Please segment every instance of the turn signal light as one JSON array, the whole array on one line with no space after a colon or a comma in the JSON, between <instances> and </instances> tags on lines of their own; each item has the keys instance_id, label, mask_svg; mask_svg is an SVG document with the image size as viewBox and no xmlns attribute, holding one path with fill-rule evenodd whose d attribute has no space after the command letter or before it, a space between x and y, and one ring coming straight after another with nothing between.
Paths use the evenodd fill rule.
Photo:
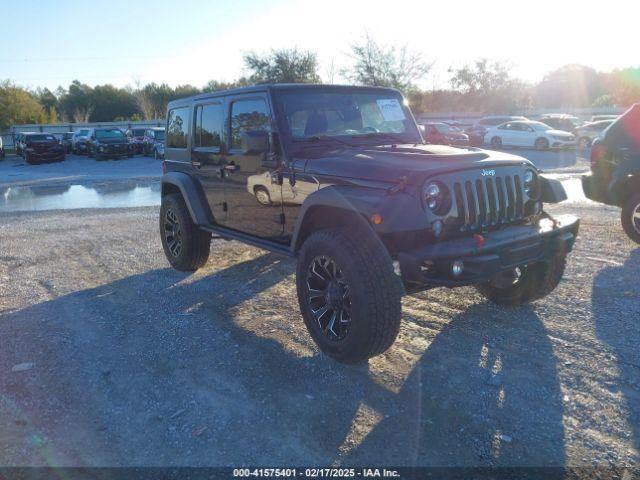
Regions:
<instances>
[{"instance_id":1,"label":"turn signal light","mask_svg":"<svg viewBox=\"0 0 640 480\"><path fill-rule=\"evenodd\" d=\"M378 214L373 214L371 218L372 222L376 225L380 225L382 222L382 217Z\"/></svg>"}]
</instances>

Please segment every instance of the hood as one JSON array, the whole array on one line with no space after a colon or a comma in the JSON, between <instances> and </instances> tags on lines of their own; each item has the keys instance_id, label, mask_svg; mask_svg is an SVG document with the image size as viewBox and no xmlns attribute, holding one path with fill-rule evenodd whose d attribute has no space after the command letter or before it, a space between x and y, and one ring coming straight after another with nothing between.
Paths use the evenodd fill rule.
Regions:
<instances>
[{"instance_id":1,"label":"hood","mask_svg":"<svg viewBox=\"0 0 640 480\"><path fill-rule=\"evenodd\" d=\"M547 134L561 136L569 137L573 137L574 135L570 132L569 132L562 130L550 129L552 130L546 130L545 133Z\"/></svg>"},{"instance_id":2,"label":"hood","mask_svg":"<svg viewBox=\"0 0 640 480\"><path fill-rule=\"evenodd\" d=\"M334 151L321 157L308 158L306 162L305 173L392 183L404 182L408 184L421 183L426 177L454 170L460 170L496 167L503 165L525 164L532 165L529 161L522 157L501 152L487 151L475 148L461 148L438 145L415 145L411 144L394 147L377 147L349 148Z\"/></svg>"}]
</instances>

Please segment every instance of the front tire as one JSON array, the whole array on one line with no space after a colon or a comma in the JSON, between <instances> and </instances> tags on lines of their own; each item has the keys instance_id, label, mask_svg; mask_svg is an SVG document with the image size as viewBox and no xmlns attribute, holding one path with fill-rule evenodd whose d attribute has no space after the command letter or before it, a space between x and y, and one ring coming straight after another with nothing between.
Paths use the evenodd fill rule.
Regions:
<instances>
[{"instance_id":1,"label":"front tire","mask_svg":"<svg viewBox=\"0 0 640 480\"><path fill-rule=\"evenodd\" d=\"M297 292L300 307L305 324L311 336L322 351L337 361L345 363L358 363L385 352L393 343L398 333L400 324L402 287L386 251L375 239L355 233L351 230L340 228L318 231L310 236L303 245L299 254L296 275Z\"/></svg>"},{"instance_id":2,"label":"front tire","mask_svg":"<svg viewBox=\"0 0 640 480\"><path fill-rule=\"evenodd\" d=\"M639 194L632 195L623 206L621 214L621 220L623 228L628 237L636 243L640 244L640 192Z\"/></svg>"},{"instance_id":3,"label":"front tire","mask_svg":"<svg viewBox=\"0 0 640 480\"><path fill-rule=\"evenodd\" d=\"M493 148L501 148L502 146L502 139L498 136L496 136L491 139L490 144Z\"/></svg>"},{"instance_id":4,"label":"front tire","mask_svg":"<svg viewBox=\"0 0 640 480\"><path fill-rule=\"evenodd\" d=\"M163 248L167 259L173 268L183 271L195 271L206 264L210 251L210 243L211 237L210 233L203 231L192 221L186 205L181 195L176 193L163 196L160 213L160 232Z\"/></svg>"},{"instance_id":5,"label":"front tire","mask_svg":"<svg viewBox=\"0 0 640 480\"><path fill-rule=\"evenodd\" d=\"M549 148L549 142L547 139L543 138L539 138L535 141L534 146L536 150L548 150Z\"/></svg>"},{"instance_id":6,"label":"front tire","mask_svg":"<svg viewBox=\"0 0 640 480\"><path fill-rule=\"evenodd\" d=\"M492 280L476 285L476 289L490 301L497 304L511 306L516 306L528 303L544 297L553 291L559 283L563 275L566 263L566 253L558 252L551 259L533 264L519 267L510 272L504 272L495 276Z\"/></svg>"}]
</instances>

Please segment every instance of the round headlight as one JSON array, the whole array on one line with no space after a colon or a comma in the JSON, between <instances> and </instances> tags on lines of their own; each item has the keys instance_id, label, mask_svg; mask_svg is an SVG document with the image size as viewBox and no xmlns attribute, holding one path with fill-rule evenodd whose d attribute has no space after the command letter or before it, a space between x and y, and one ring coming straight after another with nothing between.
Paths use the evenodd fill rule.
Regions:
<instances>
[{"instance_id":1,"label":"round headlight","mask_svg":"<svg viewBox=\"0 0 640 480\"><path fill-rule=\"evenodd\" d=\"M534 197L537 195L536 180L536 174L531 170L526 170L523 177L524 183L524 189L529 197Z\"/></svg>"},{"instance_id":2,"label":"round headlight","mask_svg":"<svg viewBox=\"0 0 640 480\"><path fill-rule=\"evenodd\" d=\"M433 212L440 215L445 214L450 207L450 201L447 188L439 182L431 182L425 184L423 187L423 194L424 204Z\"/></svg>"}]
</instances>

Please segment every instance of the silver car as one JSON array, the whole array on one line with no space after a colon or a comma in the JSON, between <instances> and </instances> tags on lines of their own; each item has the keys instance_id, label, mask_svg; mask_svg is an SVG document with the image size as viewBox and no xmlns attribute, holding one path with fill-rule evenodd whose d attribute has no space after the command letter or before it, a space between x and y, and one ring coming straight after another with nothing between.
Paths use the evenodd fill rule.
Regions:
<instances>
[{"instance_id":1,"label":"silver car","mask_svg":"<svg viewBox=\"0 0 640 480\"><path fill-rule=\"evenodd\" d=\"M581 148L585 148L590 147L592 143L614 120L611 119L605 120L587 123L577 129L575 135L577 139L578 145Z\"/></svg>"}]
</instances>

